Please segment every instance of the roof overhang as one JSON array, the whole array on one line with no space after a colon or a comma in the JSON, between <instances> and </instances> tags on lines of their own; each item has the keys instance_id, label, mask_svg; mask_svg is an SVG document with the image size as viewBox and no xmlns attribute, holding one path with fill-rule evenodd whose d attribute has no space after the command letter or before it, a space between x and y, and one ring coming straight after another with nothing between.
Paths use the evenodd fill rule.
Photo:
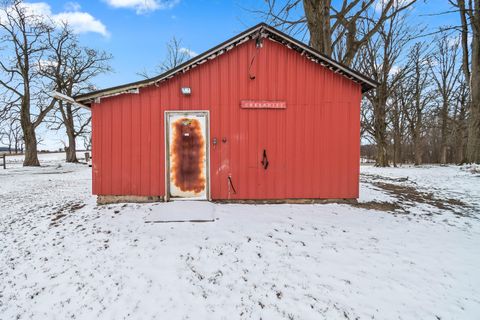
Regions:
<instances>
[{"instance_id":1,"label":"roof overhang","mask_svg":"<svg viewBox=\"0 0 480 320\"><path fill-rule=\"evenodd\" d=\"M61 93L57 91L52 91L49 95L57 100L72 104L82 108L90 110L90 108L89 107L85 105L80 103L71 97Z\"/></svg>"},{"instance_id":2,"label":"roof overhang","mask_svg":"<svg viewBox=\"0 0 480 320\"><path fill-rule=\"evenodd\" d=\"M106 97L129 93L138 93L140 88L159 84L179 74L184 73L193 68L219 56L241 44L252 39L265 38L281 43L289 48L297 51L311 60L331 70L336 73L341 74L351 80L361 85L362 93L377 87L378 83L366 76L324 55L305 44L268 25L261 23L251 28L207 51L172 69L162 74L155 77L122 85L95 91L75 96L74 98L76 102L89 105L96 100Z\"/></svg>"}]
</instances>

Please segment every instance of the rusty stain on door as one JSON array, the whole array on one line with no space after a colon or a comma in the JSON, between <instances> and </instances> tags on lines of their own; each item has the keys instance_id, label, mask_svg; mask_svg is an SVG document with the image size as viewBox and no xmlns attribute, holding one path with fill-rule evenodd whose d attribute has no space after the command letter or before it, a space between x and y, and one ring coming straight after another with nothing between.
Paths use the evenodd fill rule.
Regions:
<instances>
[{"instance_id":1,"label":"rusty stain on door","mask_svg":"<svg viewBox=\"0 0 480 320\"><path fill-rule=\"evenodd\" d=\"M174 184L182 191L200 193L205 189L206 180L203 174L203 170L205 157L204 146L205 142L199 121L195 119L182 118L177 120L173 123L173 139L171 147L172 158L171 177Z\"/></svg>"}]
</instances>

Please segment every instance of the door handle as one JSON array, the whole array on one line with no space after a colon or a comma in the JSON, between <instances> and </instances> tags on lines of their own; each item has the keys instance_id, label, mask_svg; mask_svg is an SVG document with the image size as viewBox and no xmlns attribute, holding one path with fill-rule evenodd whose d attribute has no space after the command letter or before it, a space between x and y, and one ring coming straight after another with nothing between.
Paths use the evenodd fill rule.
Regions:
<instances>
[{"instance_id":1,"label":"door handle","mask_svg":"<svg viewBox=\"0 0 480 320\"><path fill-rule=\"evenodd\" d=\"M268 157L267 156L266 149L263 150L263 155L261 163L264 169L267 170L267 169L269 165Z\"/></svg>"}]
</instances>

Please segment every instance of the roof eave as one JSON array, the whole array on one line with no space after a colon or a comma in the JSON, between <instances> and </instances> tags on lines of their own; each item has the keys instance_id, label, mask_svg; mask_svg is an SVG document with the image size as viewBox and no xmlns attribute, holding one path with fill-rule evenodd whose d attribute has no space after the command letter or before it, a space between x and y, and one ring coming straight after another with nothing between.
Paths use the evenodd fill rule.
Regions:
<instances>
[{"instance_id":1,"label":"roof eave","mask_svg":"<svg viewBox=\"0 0 480 320\"><path fill-rule=\"evenodd\" d=\"M171 78L179 72L185 72L194 67L212 58L212 56L217 56L224 53L231 45L235 46L249 40L264 30L282 40L294 45L320 60L320 64L325 65L335 72L339 72L361 85L362 94L378 86L377 82L350 68L322 54L314 49L291 37L263 23L261 23L253 27L201 54L168 71L155 77L126 84L109 88L99 90L84 94L78 95L74 97L76 101L89 105L97 98L106 97L121 94L128 93L129 91L156 84Z\"/></svg>"}]
</instances>

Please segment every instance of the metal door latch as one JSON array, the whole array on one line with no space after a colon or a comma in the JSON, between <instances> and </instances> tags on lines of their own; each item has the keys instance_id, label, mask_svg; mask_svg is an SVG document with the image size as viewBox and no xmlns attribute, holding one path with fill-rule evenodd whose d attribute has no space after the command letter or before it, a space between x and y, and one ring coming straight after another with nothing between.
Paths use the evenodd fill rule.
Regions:
<instances>
[{"instance_id":1,"label":"metal door latch","mask_svg":"<svg viewBox=\"0 0 480 320\"><path fill-rule=\"evenodd\" d=\"M264 169L267 170L269 163L267 155L265 148L263 151L263 155L261 163Z\"/></svg>"}]
</instances>

